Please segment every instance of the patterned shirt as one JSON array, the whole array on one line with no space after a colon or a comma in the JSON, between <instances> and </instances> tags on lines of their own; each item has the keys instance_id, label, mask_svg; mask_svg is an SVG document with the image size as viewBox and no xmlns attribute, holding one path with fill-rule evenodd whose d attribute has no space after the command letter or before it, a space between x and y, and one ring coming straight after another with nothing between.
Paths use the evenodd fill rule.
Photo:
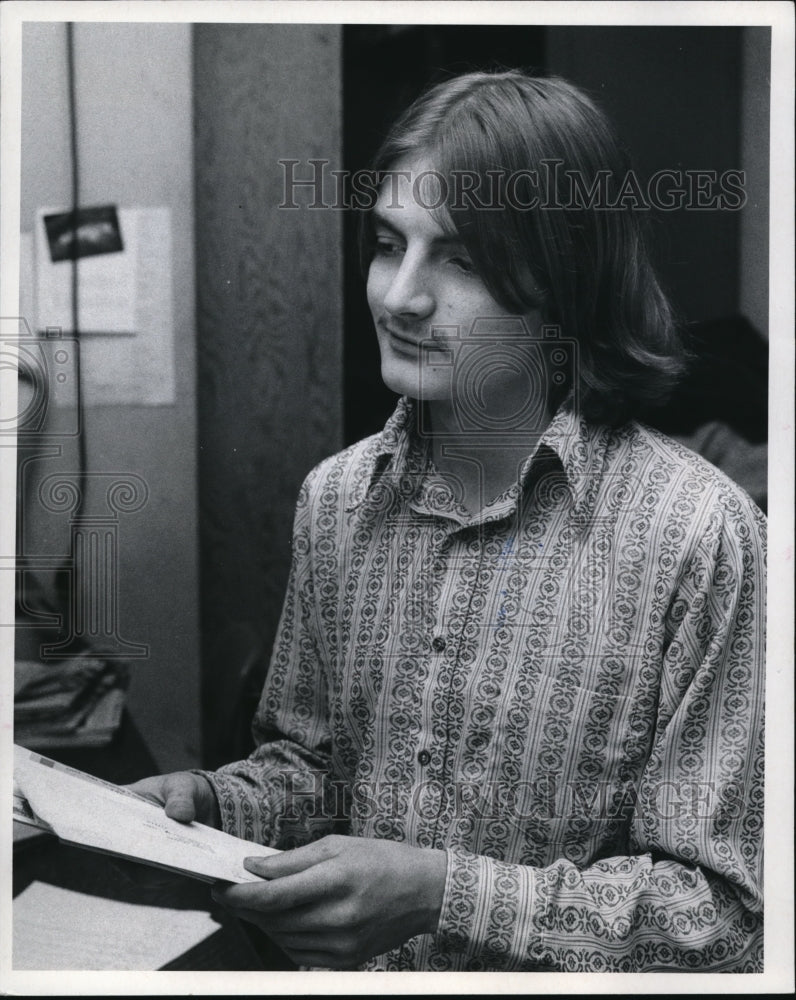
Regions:
<instances>
[{"instance_id":1,"label":"patterned shirt","mask_svg":"<svg viewBox=\"0 0 796 1000\"><path fill-rule=\"evenodd\" d=\"M415 404L404 398L383 431L322 462L307 478L298 500L289 584L270 670L253 726L258 746L249 759L209 773L228 833L286 849L332 832L389 839L447 851L446 887L438 928L366 963L372 969L622 971L760 971L762 967L762 874L764 627L764 517L742 490L698 456L653 430L631 422L617 429L588 424L562 405L508 490L471 516L434 469L427 440L417 430Z\"/></svg>"}]
</instances>

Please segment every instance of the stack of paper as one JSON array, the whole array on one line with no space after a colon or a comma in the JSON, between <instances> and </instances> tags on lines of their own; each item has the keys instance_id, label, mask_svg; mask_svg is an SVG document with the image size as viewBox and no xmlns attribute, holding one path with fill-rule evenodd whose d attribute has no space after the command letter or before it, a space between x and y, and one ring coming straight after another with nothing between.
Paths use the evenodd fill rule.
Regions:
<instances>
[{"instance_id":1,"label":"stack of paper","mask_svg":"<svg viewBox=\"0 0 796 1000\"><path fill-rule=\"evenodd\" d=\"M107 970L114 971L157 970L219 930L220 926L207 912L136 905L77 892L64 888L35 881L13 901L13 967L17 970Z\"/></svg>"},{"instance_id":2,"label":"stack of paper","mask_svg":"<svg viewBox=\"0 0 796 1000\"><path fill-rule=\"evenodd\" d=\"M106 782L15 745L14 752L14 818L55 833L63 842L96 850L208 881L257 882L261 879L244 869L243 862L246 857L272 855L275 849L243 840L196 822L184 824L167 817L161 805L119 786Z\"/></svg>"}]
</instances>

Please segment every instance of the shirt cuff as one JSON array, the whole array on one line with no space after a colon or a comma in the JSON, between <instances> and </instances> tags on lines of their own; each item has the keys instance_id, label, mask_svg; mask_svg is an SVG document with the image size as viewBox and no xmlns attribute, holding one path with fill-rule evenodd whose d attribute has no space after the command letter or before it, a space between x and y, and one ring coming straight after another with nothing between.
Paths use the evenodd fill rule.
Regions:
<instances>
[{"instance_id":1,"label":"shirt cuff","mask_svg":"<svg viewBox=\"0 0 796 1000\"><path fill-rule=\"evenodd\" d=\"M542 915L533 912L539 896L536 884L538 872L534 868L507 863L456 848L447 848L446 884L436 935L437 944L451 952L464 954L484 967L506 971L538 968L543 963Z\"/></svg>"},{"instance_id":2,"label":"shirt cuff","mask_svg":"<svg viewBox=\"0 0 796 1000\"><path fill-rule=\"evenodd\" d=\"M196 769L191 772L203 776L210 784L217 798L223 831L236 837L260 844L268 845L273 835L270 812L262 797L262 792L255 792L250 783L238 775L227 773L222 770L210 771Z\"/></svg>"}]
</instances>

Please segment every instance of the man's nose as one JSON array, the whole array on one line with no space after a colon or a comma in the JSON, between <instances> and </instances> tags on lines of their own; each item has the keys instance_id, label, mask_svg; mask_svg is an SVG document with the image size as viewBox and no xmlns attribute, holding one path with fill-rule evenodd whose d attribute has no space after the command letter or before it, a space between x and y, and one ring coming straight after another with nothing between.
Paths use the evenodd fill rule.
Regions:
<instances>
[{"instance_id":1,"label":"man's nose","mask_svg":"<svg viewBox=\"0 0 796 1000\"><path fill-rule=\"evenodd\" d=\"M384 308L393 315L403 316L426 317L434 311L435 301L429 281L429 277L421 262L412 259L409 255L405 255L384 299Z\"/></svg>"}]
</instances>

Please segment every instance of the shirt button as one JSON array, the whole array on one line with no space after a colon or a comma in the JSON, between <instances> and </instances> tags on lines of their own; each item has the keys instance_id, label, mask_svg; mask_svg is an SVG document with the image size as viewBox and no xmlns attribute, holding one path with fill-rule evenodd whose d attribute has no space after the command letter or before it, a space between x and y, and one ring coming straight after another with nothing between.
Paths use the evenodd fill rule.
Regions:
<instances>
[{"instance_id":1,"label":"shirt button","mask_svg":"<svg viewBox=\"0 0 796 1000\"><path fill-rule=\"evenodd\" d=\"M431 754L426 748L418 752L417 759L420 764L424 766L429 764L431 760Z\"/></svg>"},{"instance_id":2,"label":"shirt button","mask_svg":"<svg viewBox=\"0 0 796 1000\"><path fill-rule=\"evenodd\" d=\"M436 652L441 652L445 650L446 646L446 641L444 637L440 636L436 636L432 642L432 649Z\"/></svg>"}]
</instances>

